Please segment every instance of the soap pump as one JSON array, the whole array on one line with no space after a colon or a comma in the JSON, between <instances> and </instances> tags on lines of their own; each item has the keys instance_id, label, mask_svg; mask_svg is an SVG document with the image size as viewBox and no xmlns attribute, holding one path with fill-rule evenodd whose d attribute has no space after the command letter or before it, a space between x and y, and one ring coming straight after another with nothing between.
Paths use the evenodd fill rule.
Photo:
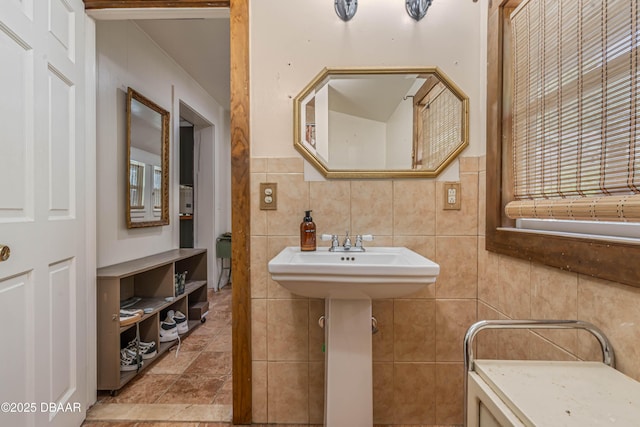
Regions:
<instances>
[{"instance_id":1,"label":"soap pump","mask_svg":"<svg viewBox=\"0 0 640 427\"><path fill-rule=\"evenodd\" d=\"M300 226L300 247L302 251L316 251L316 226L311 216L311 210L307 210Z\"/></svg>"}]
</instances>

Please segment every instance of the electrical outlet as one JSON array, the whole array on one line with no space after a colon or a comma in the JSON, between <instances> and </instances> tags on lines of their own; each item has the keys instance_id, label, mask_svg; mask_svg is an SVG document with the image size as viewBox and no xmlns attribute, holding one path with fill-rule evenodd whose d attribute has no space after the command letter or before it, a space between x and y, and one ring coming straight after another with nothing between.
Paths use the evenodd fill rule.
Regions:
<instances>
[{"instance_id":1,"label":"electrical outlet","mask_svg":"<svg viewBox=\"0 0 640 427\"><path fill-rule=\"evenodd\" d=\"M444 182L444 210L461 210L461 187L459 182Z\"/></svg>"},{"instance_id":2,"label":"electrical outlet","mask_svg":"<svg viewBox=\"0 0 640 427\"><path fill-rule=\"evenodd\" d=\"M259 196L260 198L259 202L261 210L277 210L277 183L260 183L260 191Z\"/></svg>"}]
</instances>

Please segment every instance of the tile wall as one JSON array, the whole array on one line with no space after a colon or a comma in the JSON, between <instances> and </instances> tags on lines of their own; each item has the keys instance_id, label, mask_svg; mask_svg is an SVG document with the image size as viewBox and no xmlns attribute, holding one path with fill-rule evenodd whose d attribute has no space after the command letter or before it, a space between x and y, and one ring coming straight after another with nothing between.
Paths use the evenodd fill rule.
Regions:
<instances>
[{"instance_id":1,"label":"tile wall","mask_svg":"<svg viewBox=\"0 0 640 427\"><path fill-rule=\"evenodd\" d=\"M323 182L305 182L301 158L253 158L251 166L252 199L251 228L252 330L253 374L253 422L322 423L324 377L323 330L318 327L317 320L324 310L324 300L296 297L269 278L266 263L284 247L299 244L299 226L305 210L312 209L318 235L323 233L344 235L345 229L354 234L374 234L375 240L368 245L388 246L393 245L407 246L441 264L441 274L436 284L409 298L373 301L373 314L378 320L379 332L373 336L374 380L374 422L378 424L462 424L462 338L468 326L476 320L478 240L478 158L461 158L462 209L458 211L443 211L443 184L432 180L334 180ZM258 207L260 182L278 182L278 211L260 211Z\"/></svg>"},{"instance_id":2,"label":"tile wall","mask_svg":"<svg viewBox=\"0 0 640 427\"><path fill-rule=\"evenodd\" d=\"M462 425L463 367L462 339L468 326L479 319L514 318L578 318L593 322L611 338L621 371L640 380L640 289L599 280L484 251L485 157L460 158L460 173L462 210L443 211L443 183L432 180L334 180L323 182L305 182L301 158L253 158L251 165L252 204L251 222L252 339L253 373L253 421L260 423L302 423L321 424L323 419L324 357L322 352L323 332L316 323L324 308L323 300L296 297L269 278L266 263L283 248L299 244L299 226L305 210L312 208L318 234L343 234L346 229L353 234L373 234L376 240L369 245L395 245L406 246L438 262L442 270L436 284L409 298L373 301L373 314L378 320L379 333L373 336L374 422L380 424ZM571 359L599 359L598 346L588 333L565 331L530 332L526 331L486 331L478 334L478 358ZM278 182L278 211L260 211L258 207L260 182Z\"/></svg>"}]
</instances>

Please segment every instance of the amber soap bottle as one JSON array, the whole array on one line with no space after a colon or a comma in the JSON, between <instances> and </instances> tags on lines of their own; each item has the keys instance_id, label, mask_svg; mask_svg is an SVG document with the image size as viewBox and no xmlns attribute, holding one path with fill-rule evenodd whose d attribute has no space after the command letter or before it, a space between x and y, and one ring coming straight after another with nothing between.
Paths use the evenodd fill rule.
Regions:
<instances>
[{"instance_id":1,"label":"amber soap bottle","mask_svg":"<svg viewBox=\"0 0 640 427\"><path fill-rule=\"evenodd\" d=\"M312 219L311 214L312 210L307 210L309 211L305 211L305 216L300 226L300 245L301 251L316 251L316 226Z\"/></svg>"}]
</instances>

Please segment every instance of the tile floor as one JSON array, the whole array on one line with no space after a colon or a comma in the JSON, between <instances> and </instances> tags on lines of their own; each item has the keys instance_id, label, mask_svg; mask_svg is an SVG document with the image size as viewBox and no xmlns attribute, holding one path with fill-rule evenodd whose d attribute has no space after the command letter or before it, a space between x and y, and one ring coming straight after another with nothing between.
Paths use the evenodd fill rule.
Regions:
<instances>
[{"instance_id":1,"label":"tile floor","mask_svg":"<svg viewBox=\"0 0 640 427\"><path fill-rule=\"evenodd\" d=\"M83 427L230 427L232 415L231 347L231 286L226 286L217 293L209 291L210 312L205 323L193 331L183 340L177 358L174 350L168 352L128 384L114 398L107 392L99 392L98 401L88 412ZM253 427L323 427L320 425L279 425L253 424ZM373 427L440 427L436 426L418 426L389 425Z\"/></svg>"},{"instance_id":2,"label":"tile floor","mask_svg":"<svg viewBox=\"0 0 640 427\"><path fill-rule=\"evenodd\" d=\"M176 350L172 349L161 356L157 361L119 391L115 397L106 392L98 392L98 402L87 412L87 418L83 426L131 427L138 424L151 427L157 422L168 421L172 422L157 424L166 426L209 427L228 426L232 416L231 343L231 286L226 286L218 292L209 291L210 308L207 320L182 340L177 356ZM224 424L210 423L214 421Z\"/></svg>"}]
</instances>

